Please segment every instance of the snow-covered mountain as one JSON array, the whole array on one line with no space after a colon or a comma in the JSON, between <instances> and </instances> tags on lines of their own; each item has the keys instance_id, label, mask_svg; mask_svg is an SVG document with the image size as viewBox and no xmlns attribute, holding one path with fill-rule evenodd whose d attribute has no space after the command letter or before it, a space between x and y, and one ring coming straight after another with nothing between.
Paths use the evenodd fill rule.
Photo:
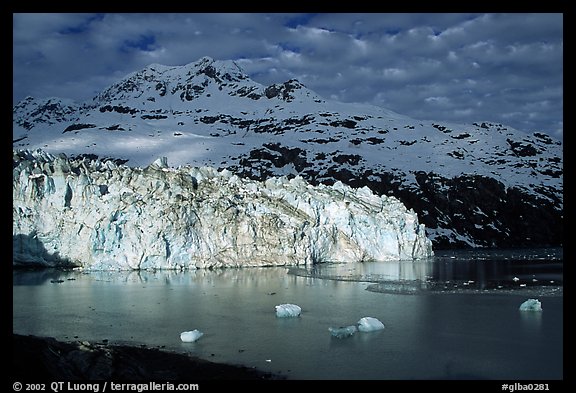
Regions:
<instances>
[{"instance_id":1,"label":"snow-covered mountain","mask_svg":"<svg viewBox=\"0 0 576 393\"><path fill-rule=\"evenodd\" d=\"M147 166L158 157L166 156L170 165L212 166L227 169L243 177L260 180L280 175L300 175L312 184L332 184L338 180L353 187L366 186L379 195L394 195L417 213L435 247L521 247L561 245L563 234L563 166L562 143L542 132L528 134L486 121L469 124L457 124L413 119L376 106L343 103L325 100L295 80L265 87L253 81L233 61L217 61L206 57L185 66L151 65L126 77L99 94L91 101L80 104L56 98L42 99L27 98L14 107L13 131L14 149L37 149L74 156L83 154L114 158L131 166Z\"/></svg>"}]
</instances>

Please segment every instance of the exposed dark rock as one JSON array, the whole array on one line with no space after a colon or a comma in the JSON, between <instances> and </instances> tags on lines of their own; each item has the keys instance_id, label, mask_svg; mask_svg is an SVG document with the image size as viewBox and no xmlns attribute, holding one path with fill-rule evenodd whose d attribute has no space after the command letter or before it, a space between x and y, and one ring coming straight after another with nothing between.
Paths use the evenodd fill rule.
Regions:
<instances>
[{"instance_id":1,"label":"exposed dark rock","mask_svg":"<svg viewBox=\"0 0 576 393\"><path fill-rule=\"evenodd\" d=\"M347 119L346 120L334 121L330 123L329 122L330 126L335 127L343 127L351 129L354 129L356 126L357 122L353 120Z\"/></svg>"},{"instance_id":2,"label":"exposed dark rock","mask_svg":"<svg viewBox=\"0 0 576 393\"><path fill-rule=\"evenodd\" d=\"M464 153L458 150L453 150L455 151L449 152L446 154L454 158L459 159L464 159L465 156Z\"/></svg>"},{"instance_id":3,"label":"exposed dark rock","mask_svg":"<svg viewBox=\"0 0 576 393\"><path fill-rule=\"evenodd\" d=\"M461 134L450 136L454 139L463 139L467 138L471 136L469 133L461 133Z\"/></svg>"},{"instance_id":4,"label":"exposed dark rock","mask_svg":"<svg viewBox=\"0 0 576 393\"><path fill-rule=\"evenodd\" d=\"M158 91L160 96L164 96L165 95L167 91L166 84L163 82L158 82L155 87L157 91Z\"/></svg>"},{"instance_id":5,"label":"exposed dark rock","mask_svg":"<svg viewBox=\"0 0 576 393\"><path fill-rule=\"evenodd\" d=\"M271 99L277 96L280 92L280 88L276 85L274 85L267 87L265 90L265 96L269 99Z\"/></svg>"},{"instance_id":6,"label":"exposed dark rock","mask_svg":"<svg viewBox=\"0 0 576 393\"><path fill-rule=\"evenodd\" d=\"M106 130L113 131L124 131L125 129L123 128L118 124L112 126L106 127Z\"/></svg>"},{"instance_id":7,"label":"exposed dark rock","mask_svg":"<svg viewBox=\"0 0 576 393\"><path fill-rule=\"evenodd\" d=\"M374 145L381 144L385 142L385 139L376 137L370 137L366 139L370 144Z\"/></svg>"},{"instance_id":8,"label":"exposed dark rock","mask_svg":"<svg viewBox=\"0 0 576 393\"><path fill-rule=\"evenodd\" d=\"M432 128L433 127L437 129L442 132L446 133L450 133L453 131L449 129L447 129L447 127L436 124L432 124Z\"/></svg>"},{"instance_id":9,"label":"exposed dark rock","mask_svg":"<svg viewBox=\"0 0 576 393\"><path fill-rule=\"evenodd\" d=\"M251 99L256 100L260 99L263 96L259 94L254 91L258 88L254 87L249 87L245 86L237 90L230 92L229 94L233 96L247 97Z\"/></svg>"},{"instance_id":10,"label":"exposed dark rock","mask_svg":"<svg viewBox=\"0 0 576 393\"><path fill-rule=\"evenodd\" d=\"M135 113L139 112L139 110L132 108L124 106L118 105L110 106L112 105L106 105L99 108L100 112L104 113L105 112L115 112L125 114L135 114Z\"/></svg>"},{"instance_id":11,"label":"exposed dark rock","mask_svg":"<svg viewBox=\"0 0 576 393\"><path fill-rule=\"evenodd\" d=\"M301 126L310 124L314 118L314 115L306 115L299 118L289 118L284 120L284 124L288 125L292 125Z\"/></svg>"},{"instance_id":12,"label":"exposed dark rock","mask_svg":"<svg viewBox=\"0 0 576 393\"><path fill-rule=\"evenodd\" d=\"M208 124L212 124L221 119L223 117L221 116L205 116L198 119L203 123Z\"/></svg>"},{"instance_id":13,"label":"exposed dark rock","mask_svg":"<svg viewBox=\"0 0 576 393\"><path fill-rule=\"evenodd\" d=\"M309 165L306 160L306 152L299 148L288 148L283 146L278 143L267 143L263 145L264 149L253 149L250 153L249 159L245 159L241 161L241 165L250 168L255 164L257 165L262 161L271 163L273 165L278 169L292 163L297 171L301 171ZM240 174L246 174L248 173L241 170L240 168ZM254 179L263 180L260 178L256 178Z\"/></svg>"},{"instance_id":14,"label":"exposed dark rock","mask_svg":"<svg viewBox=\"0 0 576 393\"><path fill-rule=\"evenodd\" d=\"M62 342L55 339L12 334L12 364L11 377L15 380L57 380L64 381L77 380L160 381L185 380L189 381L224 380L273 380L284 379L284 377L246 367L215 363L198 358L159 349L121 345L109 345L105 339L102 343L74 342Z\"/></svg>"},{"instance_id":15,"label":"exposed dark rock","mask_svg":"<svg viewBox=\"0 0 576 393\"><path fill-rule=\"evenodd\" d=\"M328 139L321 138L317 138L302 140L302 141L306 143L312 143L321 144L334 143L340 141L340 139L332 137L331 137Z\"/></svg>"},{"instance_id":16,"label":"exposed dark rock","mask_svg":"<svg viewBox=\"0 0 576 393\"><path fill-rule=\"evenodd\" d=\"M542 142L546 144L552 144L554 143L552 139L546 134L537 132L535 132L532 134Z\"/></svg>"},{"instance_id":17,"label":"exposed dark rock","mask_svg":"<svg viewBox=\"0 0 576 393\"><path fill-rule=\"evenodd\" d=\"M265 89L264 94L268 99L271 99L277 97L287 102L291 102L294 98L293 92L304 86L298 81L293 79L281 84L275 84L270 86Z\"/></svg>"},{"instance_id":18,"label":"exposed dark rock","mask_svg":"<svg viewBox=\"0 0 576 393\"><path fill-rule=\"evenodd\" d=\"M532 144L524 142L517 142L510 139L506 139L515 155L522 157L528 157L537 155L538 151Z\"/></svg>"},{"instance_id":19,"label":"exposed dark rock","mask_svg":"<svg viewBox=\"0 0 576 393\"><path fill-rule=\"evenodd\" d=\"M164 119L168 118L168 116L162 115L157 115L159 114L153 115L149 115L145 114L147 115L142 115L141 118L144 119L157 120Z\"/></svg>"},{"instance_id":20,"label":"exposed dark rock","mask_svg":"<svg viewBox=\"0 0 576 393\"><path fill-rule=\"evenodd\" d=\"M337 163L342 164L358 165L358 164L362 159L362 157L358 155L342 154L338 155L334 155L331 160Z\"/></svg>"},{"instance_id":21,"label":"exposed dark rock","mask_svg":"<svg viewBox=\"0 0 576 393\"><path fill-rule=\"evenodd\" d=\"M93 128L98 127L94 124L73 124L69 126L62 132L64 133L77 130L89 128Z\"/></svg>"}]
</instances>

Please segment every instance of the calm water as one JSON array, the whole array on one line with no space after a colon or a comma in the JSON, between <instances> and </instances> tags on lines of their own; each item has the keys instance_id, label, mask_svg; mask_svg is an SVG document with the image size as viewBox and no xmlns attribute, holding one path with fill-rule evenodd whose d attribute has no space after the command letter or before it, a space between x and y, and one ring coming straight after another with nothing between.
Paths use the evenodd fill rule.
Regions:
<instances>
[{"instance_id":1,"label":"calm water","mask_svg":"<svg viewBox=\"0 0 576 393\"><path fill-rule=\"evenodd\" d=\"M15 271L13 275L13 329L14 333L50 336L65 340L84 340L143 345L188 353L214 361L246 365L282 374L291 379L555 379L563 378L563 296L541 296L543 313L519 313L518 306L528 298L524 293L505 290L526 284L525 289L562 284L562 250L535 250L531 253L508 251L493 253L449 252L438 254L434 261L321 265L308 269L256 268L178 272L139 272ZM327 328L353 324L365 316L376 317L384 323L385 330L369 333L358 333L347 339L332 338ZM294 302L302 307L302 317L291 319L275 318L274 305ZM196 343L181 343L180 332L197 328L206 334ZM470 291L460 292L454 289L466 287Z\"/></svg>"}]
</instances>

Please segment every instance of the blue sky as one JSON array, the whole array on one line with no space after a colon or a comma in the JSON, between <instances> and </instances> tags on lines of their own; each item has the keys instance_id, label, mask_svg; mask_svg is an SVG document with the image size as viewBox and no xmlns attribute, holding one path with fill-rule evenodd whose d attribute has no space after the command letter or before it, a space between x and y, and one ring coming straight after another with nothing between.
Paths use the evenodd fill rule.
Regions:
<instances>
[{"instance_id":1,"label":"blue sky","mask_svg":"<svg viewBox=\"0 0 576 393\"><path fill-rule=\"evenodd\" d=\"M89 100L103 89L128 74L150 64L183 65L207 56L222 60L234 60L256 81L266 85L295 78L325 98L348 102L372 103L418 119L468 123L486 121L501 123L527 132L542 131L563 139L563 15L551 13L473 14L450 13L284 14L247 13L179 14L125 14L22 13L13 15L13 103L28 96L69 98L80 101Z\"/></svg>"}]
</instances>

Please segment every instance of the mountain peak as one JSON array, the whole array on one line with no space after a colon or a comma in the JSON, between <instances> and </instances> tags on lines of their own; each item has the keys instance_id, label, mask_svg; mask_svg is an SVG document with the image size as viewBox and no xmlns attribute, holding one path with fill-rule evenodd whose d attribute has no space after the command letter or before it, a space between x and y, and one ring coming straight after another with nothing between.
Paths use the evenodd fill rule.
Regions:
<instances>
[{"instance_id":1,"label":"mountain peak","mask_svg":"<svg viewBox=\"0 0 576 393\"><path fill-rule=\"evenodd\" d=\"M180 66L169 66L158 64L151 64L141 70L128 75L120 81L114 84L93 99L99 104L105 103L112 104L117 101L124 101L144 98L145 100L153 102L165 99L175 95L185 102L198 98L204 94L215 94L214 89L208 87L213 84L217 90L227 92L231 89L242 88L252 91L258 89L260 85L252 81L233 60L216 60L206 56L194 62ZM213 91L210 93L206 93L208 89Z\"/></svg>"},{"instance_id":2,"label":"mountain peak","mask_svg":"<svg viewBox=\"0 0 576 393\"><path fill-rule=\"evenodd\" d=\"M249 98L255 101L259 100L275 102L279 100L286 102L298 101L304 103L323 102L323 100L297 80L293 79L266 87L252 80L234 60L218 60L205 56L196 61L180 66L169 66L158 64L151 64L139 71L130 74L105 90L93 99L93 106L126 104L132 101L137 101L134 105L138 106L145 105L149 107L164 108L163 102L172 107L175 105L190 110L190 101L209 98L211 102L226 106L230 104L230 97Z\"/></svg>"}]
</instances>

